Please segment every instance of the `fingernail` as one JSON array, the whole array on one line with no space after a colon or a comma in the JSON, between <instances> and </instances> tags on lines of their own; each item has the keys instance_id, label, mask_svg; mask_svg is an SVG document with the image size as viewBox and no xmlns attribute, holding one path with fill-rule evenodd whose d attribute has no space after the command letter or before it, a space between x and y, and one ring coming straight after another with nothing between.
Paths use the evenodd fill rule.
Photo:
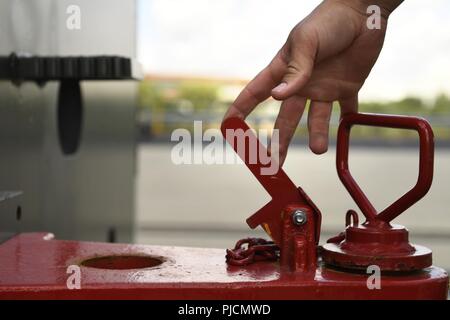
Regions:
<instances>
[{"instance_id":1,"label":"fingernail","mask_svg":"<svg viewBox=\"0 0 450 320\"><path fill-rule=\"evenodd\" d=\"M287 84L288 83L283 82L281 83L276 87L273 90L273 92L280 93L286 88Z\"/></svg>"}]
</instances>

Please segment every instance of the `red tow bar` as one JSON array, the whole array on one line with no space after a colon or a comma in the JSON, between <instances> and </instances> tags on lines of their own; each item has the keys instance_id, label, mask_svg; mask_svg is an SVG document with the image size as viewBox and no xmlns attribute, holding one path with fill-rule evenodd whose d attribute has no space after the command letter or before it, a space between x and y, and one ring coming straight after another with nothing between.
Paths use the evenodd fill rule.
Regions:
<instances>
[{"instance_id":1,"label":"red tow bar","mask_svg":"<svg viewBox=\"0 0 450 320\"><path fill-rule=\"evenodd\" d=\"M229 250L224 260L224 249L172 247L57 240L49 234L21 233L0 244L0 299L232 299L236 300L261 299L447 299L449 278L445 270L431 265L431 250L408 243L408 232L404 227L391 225L391 221L426 194L431 184L433 164L433 137L431 129L425 120L407 117L359 114L343 117L339 128L337 162L339 175L367 220L360 225L356 211L350 210L346 216L346 230L323 246L319 245L321 213L302 189L296 187L282 169L263 174L264 162L247 156L251 142L261 154L268 153L242 119L228 119L223 123L222 132L240 130L239 134L228 139L254 175L272 197L271 201L247 220L251 228L261 225L273 240L245 239L239 242L233 250ZM418 130L420 139L420 172L416 186L382 212L378 214L351 176L348 167L348 151L350 128L354 124L381 126ZM379 266L378 286L369 286L372 267ZM235 144L240 134L246 134L242 148Z\"/></svg>"}]
</instances>

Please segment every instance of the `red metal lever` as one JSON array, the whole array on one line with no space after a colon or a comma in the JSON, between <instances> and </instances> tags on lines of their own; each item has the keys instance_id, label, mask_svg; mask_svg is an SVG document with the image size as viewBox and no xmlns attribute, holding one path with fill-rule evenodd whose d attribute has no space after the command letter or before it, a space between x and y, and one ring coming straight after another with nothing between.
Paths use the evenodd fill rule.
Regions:
<instances>
[{"instance_id":1,"label":"red metal lever","mask_svg":"<svg viewBox=\"0 0 450 320\"><path fill-rule=\"evenodd\" d=\"M379 220L387 222L391 221L423 197L428 191L431 185L433 177L434 149L434 140L432 128L426 120L416 117L358 113L360 114L352 114L342 117L338 131L336 164L338 174L342 182L368 221ZM420 141L420 149L419 172L417 183L413 188L381 212L378 215L376 210L353 178L349 170L348 163L349 141L351 129L353 125L361 125L404 129L415 130L418 132Z\"/></svg>"},{"instance_id":2,"label":"red metal lever","mask_svg":"<svg viewBox=\"0 0 450 320\"><path fill-rule=\"evenodd\" d=\"M247 219L247 223L252 228L256 228L259 224L268 233L277 245L281 245L282 241L282 225L283 225L281 213L287 206L296 204L310 207L315 212L316 240L317 244L320 234L320 225L321 219L320 212L301 188L297 188L291 180L281 168L279 168L278 163L272 163L271 165L276 165L276 172L271 174L264 173L263 169L271 166L262 162L261 155L269 157L267 150L260 142L254 133L245 122L244 120L237 118L228 118L222 123L221 130L224 137L273 199L257 212Z\"/></svg>"}]
</instances>

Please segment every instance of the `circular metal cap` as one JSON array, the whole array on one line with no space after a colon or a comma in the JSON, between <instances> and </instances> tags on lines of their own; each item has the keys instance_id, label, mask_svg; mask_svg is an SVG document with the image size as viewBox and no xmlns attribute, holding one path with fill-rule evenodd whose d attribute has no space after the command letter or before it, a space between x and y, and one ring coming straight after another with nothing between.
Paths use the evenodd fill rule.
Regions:
<instances>
[{"instance_id":1,"label":"circular metal cap","mask_svg":"<svg viewBox=\"0 0 450 320\"><path fill-rule=\"evenodd\" d=\"M327 243L323 245L322 258L325 263L334 266L347 269L364 270L371 265L377 265L383 271L412 271L424 269L432 265L432 252L428 248L421 246L409 243L408 238L408 231L402 226L394 225L390 228L381 230L360 225L348 227L345 232L345 239L338 243Z\"/></svg>"}]
</instances>

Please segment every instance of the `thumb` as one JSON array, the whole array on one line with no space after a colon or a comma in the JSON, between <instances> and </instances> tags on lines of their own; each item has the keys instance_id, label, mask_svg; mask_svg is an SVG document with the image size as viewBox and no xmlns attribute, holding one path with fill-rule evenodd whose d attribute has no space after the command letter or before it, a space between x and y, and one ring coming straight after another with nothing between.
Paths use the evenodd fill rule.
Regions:
<instances>
[{"instance_id":1,"label":"thumb","mask_svg":"<svg viewBox=\"0 0 450 320\"><path fill-rule=\"evenodd\" d=\"M310 46L305 46L300 45L296 46L292 46L290 54L289 54L286 72L280 84L272 90L271 95L278 100L284 100L298 93L305 85L307 83L311 76L314 65L315 49Z\"/></svg>"}]
</instances>

